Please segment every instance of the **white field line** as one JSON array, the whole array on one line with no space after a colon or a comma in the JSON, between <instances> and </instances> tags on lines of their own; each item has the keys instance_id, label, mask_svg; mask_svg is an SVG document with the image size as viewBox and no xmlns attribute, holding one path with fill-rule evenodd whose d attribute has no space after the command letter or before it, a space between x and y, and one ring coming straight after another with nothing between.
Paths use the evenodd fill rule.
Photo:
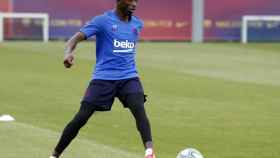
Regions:
<instances>
[{"instance_id":1,"label":"white field line","mask_svg":"<svg viewBox=\"0 0 280 158\"><path fill-rule=\"evenodd\" d=\"M83 143L87 145L87 148L92 149L99 151L107 151L110 153L103 153L101 154L108 155L106 154L111 155L118 156L128 158L139 158L142 156L135 154L137 153L133 153L120 149L116 148L106 145L95 142L91 140L87 140L82 138L76 137L74 141L77 142ZM37 131L41 133L44 133L53 139L59 139L58 138L61 133L57 132L51 130L38 127L34 126L30 124L23 123L17 122L12 122L14 123L10 123L17 126L30 129L34 129L34 131ZM55 140L57 141L59 140Z\"/></svg>"}]
</instances>

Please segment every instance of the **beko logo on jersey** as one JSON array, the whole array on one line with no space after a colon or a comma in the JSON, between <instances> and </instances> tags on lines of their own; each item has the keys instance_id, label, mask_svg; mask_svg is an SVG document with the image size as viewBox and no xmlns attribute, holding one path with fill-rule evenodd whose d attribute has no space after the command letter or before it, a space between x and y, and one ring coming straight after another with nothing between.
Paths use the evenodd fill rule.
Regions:
<instances>
[{"instance_id":1,"label":"beko logo on jersey","mask_svg":"<svg viewBox=\"0 0 280 158\"><path fill-rule=\"evenodd\" d=\"M119 41L115 39L114 40L114 47L118 48L129 49L133 49L135 46L134 42L130 42L127 40L123 41Z\"/></svg>"}]
</instances>

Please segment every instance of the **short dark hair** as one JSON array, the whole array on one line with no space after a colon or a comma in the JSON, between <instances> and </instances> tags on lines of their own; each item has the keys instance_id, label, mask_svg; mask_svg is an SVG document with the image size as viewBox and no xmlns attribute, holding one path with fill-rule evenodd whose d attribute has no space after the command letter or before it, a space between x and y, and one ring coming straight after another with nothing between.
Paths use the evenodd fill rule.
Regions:
<instances>
[{"instance_id":1,"label":"short dark hair","mask_svg":"<svg viewBox=\"0 0 280 158\"><path fill-rule=\"evenodd\" d=\"M120 0L117 0L118 3ZM136 0L137 2L139 1L137 0Z\"/></svg>"}]
</instances>

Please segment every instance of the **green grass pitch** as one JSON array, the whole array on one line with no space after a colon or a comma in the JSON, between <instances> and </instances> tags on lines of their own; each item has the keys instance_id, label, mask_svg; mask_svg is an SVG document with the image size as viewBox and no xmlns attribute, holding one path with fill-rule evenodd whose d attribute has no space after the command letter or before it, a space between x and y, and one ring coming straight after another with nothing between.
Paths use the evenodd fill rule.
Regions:
<instances>
[{"instance_id":1,"label":"green grass pitch","mask_svg":"<svg viewBox=\"0 0 280 158\"><path fill-rule=\"evenodd\" d=\"M170 43L142 43L138 44L137 64L146 93L149 97L146 106L151 122L157 158L175 158L178 152L184 148L191 147L198 149L207 158L280 158L280 47L279 43L271 44L252 44L244 45L236 43L210 43L206 44ZM0 44L0 114L9 114L15 117L17 121L10 123L0 122L0 157L7 158L47 158L56 143L59 136L66 123L70 120L78 109L80 100L91 77L91 72L95 62L94 45L89 42L82 43L77 50L77 57L73 69L69 70L64 69L62 65L64 42L51 42L47 44L39 42L7 42ZM120 103L116 101L111 112L101 113L96 113L82 130L79 135L65 152L62 157L73 158L143 158L144 151L132 117L127 109L123 109Z\"/></svg>"}]
</instances>

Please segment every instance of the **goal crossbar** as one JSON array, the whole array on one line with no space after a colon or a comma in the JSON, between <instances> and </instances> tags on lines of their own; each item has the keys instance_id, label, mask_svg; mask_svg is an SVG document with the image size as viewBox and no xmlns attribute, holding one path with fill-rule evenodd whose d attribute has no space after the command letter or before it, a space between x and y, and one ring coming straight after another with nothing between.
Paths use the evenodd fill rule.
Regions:
<instances>
[{"instance_id":1,"label":"goal crossbar","mask_svg":"<svg viewBox=\"0 0 280 158\"><path fill-rule=\"evenodd\" d=\"M247 43L248 41L248 22L251 21L280 21L280 16L272 15L245 15L247 16L243 16L242 19L241 37L241 42L243 43Z\"/></svg>"},{"instance_id":2,"label":"goal crossbar","mask_svg":"<svg viewBox=\"0 0 280 158\"><path fill-rule=\"evenodd\" d=\"M49 15L46 13L1 13L0 11L0 42L3 42L4 40L4 19L7 18L23 18L38 19L42 19L43 21L43 26L42 24L43 32L43 40L44 42L48 42L49 38Z\"/></svg>"}]
</instances>

